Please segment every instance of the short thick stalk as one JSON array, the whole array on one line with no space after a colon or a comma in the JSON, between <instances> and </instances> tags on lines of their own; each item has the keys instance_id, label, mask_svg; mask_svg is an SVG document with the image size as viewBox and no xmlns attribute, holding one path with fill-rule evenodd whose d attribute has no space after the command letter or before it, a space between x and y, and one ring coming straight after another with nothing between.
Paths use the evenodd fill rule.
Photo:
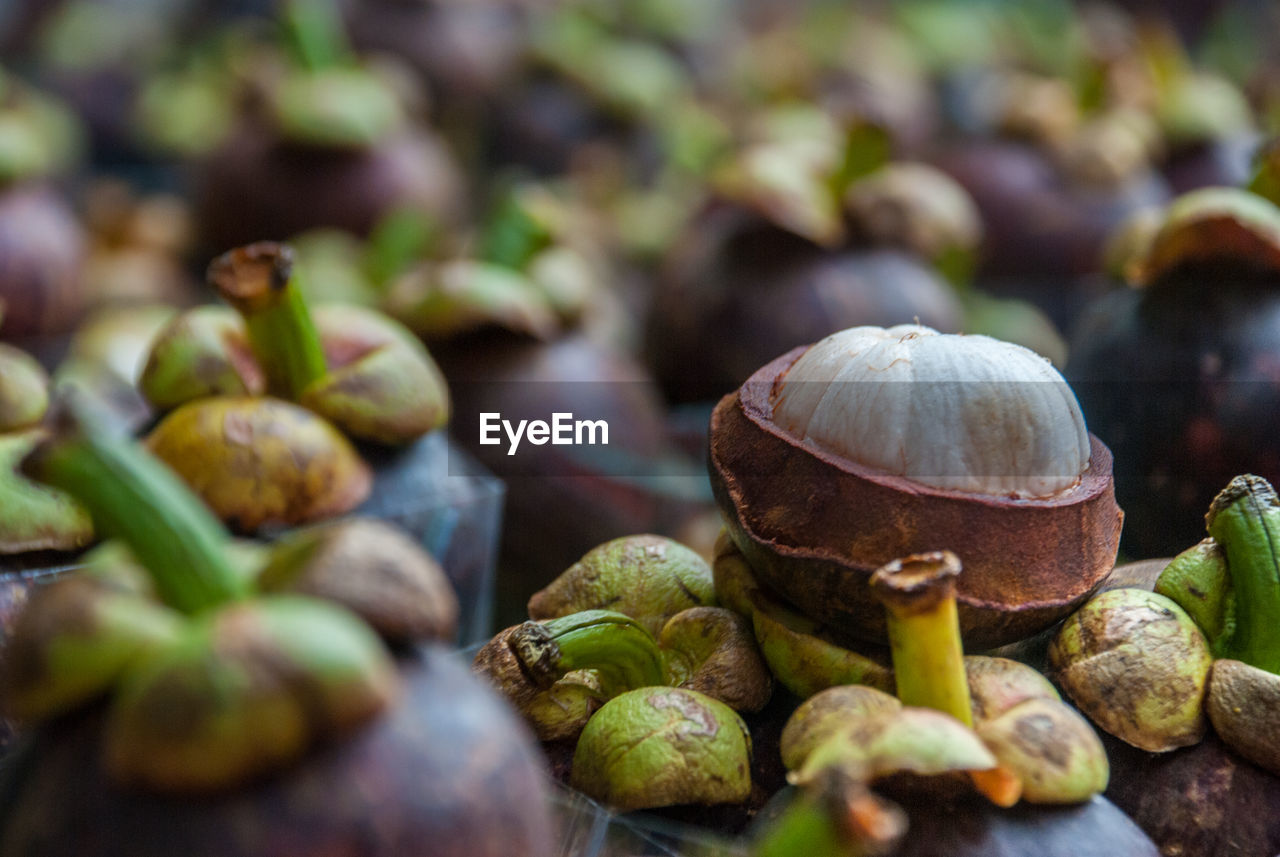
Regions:
<instances>
[{"instance_id":1,"label":"short thick stalk","mask_svg":"<svg viewBox=\"0 0 1280 857\"><path fill-rule=\"evenodd\" d=\"M333 0L291 0L284 5L283 14L285 28L299 63L311 71L318 71L348 63L351 59L343 30L341 17Z\"/></svg>"},{"instance_id":2,"label":"short thick stalk","mask_svg":"<svg viewBox=\"0 0 1280 857\"><path fill-rule=\"evenodd\" d=\"M610 697L627 690L666 684L667 677L660 651L652 636L639 622L621 613L591 609L540 624L528 623L513 637L512 645L527 674L552 681L573 670L590 669L597 672L605 695Z\"/></svg>"},{"instance_id":3,"label":"short thick stalk","mask_svg":"<svg viewBox=\"0 0 1280 857\"><path fill-rule=\"evenodd\" d=\"M1280 499L1271 485L1259 476L1237 476L1215 499L1206 518L1210 535L1226 550L1228 570L1235 596L1235 625L1232 634L1221 647L1221 656L1237 660L1272 673L1280 674Z\"/></svg>"},{"instance_id":4,"label":"short thick stalk","mask_svg":"<svg viewBox=\"0 0 1280 857\"><path fill-rule=\"evenodd\" d=\"M318 333L296 279L292 250L284 244L261 242L232 250L215 259L207 272L210 282L245 319L252 350L266 377L270 394L296 401L308 387L326 375L328 370Z\"/></svg>"},{"instance_id":5,"label":"short thick stalk","mask_svg":"<svg viewBox=\"0 0 1280 857\"><path fill-rule=\"evenodd\" d=\"M898 697L905 705L931 708L953 716L967 726L973 726L971 706L955 599L955 579L960 571L960 562L953 552L943 551L909 556L883 566L871 578L872 590L885 606Z\"/></svg>"},{"instance_id":6,"label":"short thick stalk","mask_svg":"<svg viewBox=\"0 0 1280 857\"><path fill-rule=\"evenodd\" d=\"M37 447L22 465L26 475L68 492L89 509L99 533L123 540L148 572L159 596L167 605L190 615L242 597L246 593L240 576L235 573L224 552L229 538L219 522L170 470L127 438L115 436L90 425L68 404L56 423L53 436Z\"/></svg>"}]
</instances>

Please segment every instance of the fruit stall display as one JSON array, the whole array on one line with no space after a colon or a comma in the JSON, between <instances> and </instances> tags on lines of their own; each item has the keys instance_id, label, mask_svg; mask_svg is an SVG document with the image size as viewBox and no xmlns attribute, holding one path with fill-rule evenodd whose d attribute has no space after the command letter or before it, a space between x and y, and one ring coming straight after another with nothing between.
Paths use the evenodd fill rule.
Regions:
<instances>
[{"instance_id":1,"label":"fruit stall display","mask_svg":"<svg viewBox=\"0 0 1280 857\"><path fill-rule=\"evenodd\" d=\"M0 855L684 857L1278 857L1280 831L1280 168L1280 9L1248 0L1170 4L1057 0L710 0L16 0L0 5Z\"/></svg>"}]
</instances>

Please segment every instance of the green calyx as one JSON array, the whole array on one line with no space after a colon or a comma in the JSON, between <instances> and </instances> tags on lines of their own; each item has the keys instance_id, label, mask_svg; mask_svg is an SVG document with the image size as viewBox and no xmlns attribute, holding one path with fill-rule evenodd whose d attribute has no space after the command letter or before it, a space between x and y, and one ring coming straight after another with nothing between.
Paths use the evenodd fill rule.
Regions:
<instances>
[{"instance_id":1,"label":"green calyx","mask_svg":"<svg viewBox=\"0 0 1280 857\"><path fill-rule=\"evenodd\" d=\"M329 305L316 308L315 318L327 347L349 356L348 361L332 365L327 373L307 387L297 399L298 403L329 420L350 436L392 446L405 444L446 424L451 412L451 401L444 376L424 345L405 328L378 312L364 307Z\"/></svg>"},{"instance_id":2,"label":"green calyx","mask_svg":"<svg viewBox=\"0 0 1280 857\"><path fill-rule=\"evenodd\" d=\"M456 260L451 262L419 266L391 282L383 304L388 313L421 336L431 341L441 341L488 329L501 329L543 340L551 339L562 327L548 297L522 273L494 263L471 260Z\"/></svg>"},{"instance_id":3,"label":"green calyx","mask_svg":"<svg viewBox=\"0 0 1280 857\"><path fill-rule=\"evenodd\" d=\"M111 689L122 675L148 654L179 640L186 624L180 613L92 576L69 576L34 590L29 607L20 613L0 666L0 682L4 687L6 713L24 721L41 720L73 709Z\"/></svg>"},{"instance_id":4,"label":"green calyx","mask_svg":"<svg viewBox=\"0 0 1280 857\"><path fill-rule=\"evenodd\" d=\"M640 622L616 611L600 610L587 610L557 619L549 620L541 626L554 649L555 670L562 676L572 670L591 669L599 675L602 690L610 697L626 690L667 684L667 672L662 655L654 639ZM530 641L526 662L530 665L545 658L542 641Z\"/></svg>"},{"instance_id":5,"label":"green calyx","mask_svg":"<svg viewBox=\"0 0 1280 857\"><path fill-rule=\"evenodd\" d=\"M77 160L82 144L82 133L75 116L61 104L20 84L0 71L0 98L4 103L0 108L0 184L4 184L54 175L67 169Z\"/></svg>"},{"instance_id":6,"label":"green calyx","mask_svg":"<svg viewBox=\"0 0 1280 857\"><path fill-rule=\"evenodd\" d=\"M616 37L580 12L563 11L546 17L533 32L533 46L539 59L560 70L606 107L625 117L654 117L684 96L689 87L687 77L677 60L659 46L643 41Z\"/></svg>"},{"instance_id":7,"label":"green calyx","mask_svg":"<svg viewBox=\"0 0 1280 857\"><path fill-rule=\"evenodd\" d=\"M667 670L663 655L652 635L635 619L615 611L587 610L546 622L529 621L506 629L495 636L478 652L472 666L473 672L484 677L521 712L526 712L546 702L541 696L569 674L583 669L593 672L591 686L599 698L610 698L630 689L667 684Z\"/></svg>"},{"instance_id":8,"label":"green calyx","mask_svg":"<svg viewBox=\"0 0 1280 857\"><path fill-rule=\"evenodd\" d=\"M1215 75L1201 72L1181 75L1170 83L1161 94L1156 113L1156 117L1167 140L1173 146L1186 146L1249 132L1253 127L1252 110L1246 97L1231 81Z\"/></svg>"},{"instance_id":9,"label":"green calyx","mask_svg":"<svg viewBox=\"0 0 1280 857\"><path fill-rule=\"evenodd\" d=\"M1209 642L1213 657L1237 660L1271 673L1280 673L1280 503L1273 487L1264 479L1251 475L1236 476L1215 498L1205 520L1210 537L1176 556L1161 573L1154 590L1176 602L1190 617Z\"/></svg>"},{"instance_id":10,"label":"green calyx","mask_svg":"<svg viewBox=\"0 0 1280 857\"><path fill-rule=\"evenodd\" d=\"M138 381L140 391L152 406L165 412L193 399L221 395L238 396L264 394L266 382L250 348L243 322L233 310L222 306L203 306L184 312L165 325L153 342Z\"/></svg>"},{"instance_id":11,"label":"green calyx","mask_svg":"<svg viewBox=\"0 0 1280 857\"><path fill-rule=\"evenodd\" d=\"M395 699L398 679L395 668L377 636L351 614L327 603L297 596L273 596L230 607L194 624L180 642L154 655L123 677L108 717L104 742L107 767L120 782L173 792L200 793L230 788L293 761L319 740L346 732L381 711Z\"/></svg>"},{"instance_id":12,"label":"green calyx","mask_svg":"<svg viewBox=\"0 0 1280 857\"><path fill-rule=\"evenodd\" d=\"M817 782L830 770L839 770L850 778L868 784L896 780L909 790L925 789L943 794L954 794L958 788L975 788L998 805L1007 806L1017 802L1020 794L1019 782L1003 774L995 756L972 730L950 716L931 709L904 707L900 710L881 712L850 720L815 744L792 771L788 779L794 784L802 786Z\"/></svg>"},{"instance_id":13,"label":"green calyx","mask_svg":"<svg viewBox=\"0 0 1280 857\"><path fill-rule=\"evenodd\" d=\"M770 700L773 679L754 641L749 621L728 609L702 606L685 609L668 620L656 641L642 621L617 611L590 609L541 622L531 621L503 630L478 652L472 669L492 683L542 735L577 731L575 711L582 713L588 699L606 700L634 688L668 686L701 692L739 711L758 711ZM583 676L569 682L568 675Z\"/></svg>"},{"instance_id":14,"label":"green calyx","mask_svg":"<svg viewBox=\"0 0 1280 857\"><path fill-rule=\"evenodd\" d=\"M440 370L417 338L400 324L369 308L350 305L321 307L313 314L303 295L290 246L263 241L224 253L209 266L209 280L242 317L229 320L221 309L207 308L180 316L158 340L144 372L143 387L153 402L175 405L203 395L265 393L298 403L325 418L353 437L390 445L404 444L445 424L451 411L448 390Z\"/></svg>"},{"instance_id":15,"label":"green calyx","mask_svg":"<svg viewBox=\"0 0 1280 857\"><path fill-rule=\"evenodd\" d=\"M128 440L109 435L70 402L63 406L53 434L23 461L24 472L70 491L89 507L102 531L123 542L98 552L90 569L37 590L20 616L0 667L0 677L9 711L25 719L42 720L66 713L101 695L112 697L103 740L106 768L121 783L168 792L202 793L232 788L294 760L317 742L346 732L383 710L397 697L398 675L389 654L369 626L343 607L300 594L250 596L256 570L274 565L257 551L233 550L223 528L166 468ZM303 569L294 576L304 581L314 578ZM280 549L296 556L295 544Z\"/></svg>"},{"instance_id":16,"label":"green calyx","mask_svg":"<svg viewBox=\"0 0 1280 857\"><path fill-rule=\"evenodd\" d=\"M18 465L46 437L46 431L40 427L0 435L0 507L7 511L0 518L0 555L43 550L71 550L84 547L94 539L93 522L88 510L69 493L31 480L18 471Z\"/></svg>"},{"instance_id":17,"label":"green calyx","mask_svg":"<svg viewBox=\"0 0 1280 857\"><path fill-rule=\"evenodd\" d=\"M1054 678L1079 709L1098 726L1130 744L1150 752L1163 752L1200 742L1207 727L1202 704L1213 658L1208 642L1192 620L1175 601L1158 594L1136 589L1115 589L1098 594L1067 620L1050 645L1049 659Z\"/></svg>"},{"instance_id":18,"label":"green calyx","mask_svg":"<svg viewBox=\"0 0 1280 857\"><path fill-rule=\"evenodd\" d=\"M371 73L356 69L327 69L322 71L296 73L282 81L274 93L273 104L276 121L282 134L292 140L316 146L339 148L368 148L385 139L399 129L405 122L404 112L398 96L390 86Z\"/></svg>"},{"instance_id":19,"label":"green calyx","mask_svg":"<svg viewBox=\"0 0 1280 857\"><path fill-rule=\"evenodd\" d=\"M535 619L552 619L585 610L608 608L636 618L655 639L668 620L677 613L691 607L714 605L715 599L711 569L702 557L689 548L668 538L654 535L635 535L616 539L594 548L529 600L529 615Z\"/></svg>"},{"instance_id":20,"label":"green calyx","mask_svg":"<svg viewBox=\"0 0 1280 857\"><path fill-rule=\"evenodd\" d=\"M269 558L256 576L257 587L264 592L288 592L307 595L347 607L385 638L402 641L431 639L452 640L456 631L459 610L456 596L443 569L414 540L396 527L376 519L353 517L292 532L273 543Z\"/></svg>"},{"instance_id":21,"label":"green calyx","mask_svg":"<svg viewBox=\"0 0 1280 857\"><path fill-rule=\"evenodd\" d=\"M61 413L53 435L41 442L22 464L25 475L68 492L89 509L99 533L124 540L150 574L157 593L166 604L182 612L192 614L239 599L246 594L243 582L227 561L224 550L227 534L206 507L188 491L174 473L130 441L92 424L73 402Z\"/></svg>"},{"instance_id":22,"label":"green calyx","mask_svg":"<svg viewBox=\"0 0 1280 857\"><path fill-rule=\"evenodd\" d=\"M1224 548L1234 599L1234 625L1228 637L1221 638L1221 656L1234 659L1274 674L1280 672L1280 499L1271 485L1259 476L1238 476L1215 498L1206 517L1209 534Z\"/></svg>"},{"instance_id":23,"label":"green calyx","mask_svg":"<svg viewBox=\"0 0 1280 857\"><path fill-rule=\"evenodd\" d=\"M531 259L540 251L550 246L554 238L550 226L530 203L529 196L516 186L502 194L479 240L478 258L482 261L517 271L523 270Z\"/></svg>"},{"instance_id":24,"label":"green calyx","mask_svg":"<svg viewBox=\"0 0 1280 857\"><path fill-rule=\"evenodd\" d=\"M933 263L950 282L961 288L969 284L982 234L981 218L975 204L964 188L944 173L924 164L900 162L887 164L851 183L843 194L846 216L861 239L877 245L902 247Z\"/></svg>"},{"instance_id":25,"label":"green calyx","mask_svg":"<svg viewBox=\"0 0 1280 857\"><path fill-rule=\"evenodd\" d=\"M373 473L352 444L334 425L307 408L270 397L210 397L188 402L164 417L145 439L148 450L170 467L220 519L243 533L256 533L266 528L314 523L351 512L370 495Z\"/></svg>"},{"instance_id":26,"label":"green calyx","mask_svg":"<svg viewBox=\"0 0 1280 857\"><path fill-rule=\"evenodd\" d=\"M1168 207L1162 223L1146 246L1142 259L1131 266L1136 285L1154 287L1167 276L1185 267L1203 264L1228 264L1269 272L1280 271L1280 209L1269 199L1246 190L1233 188L1205 188L1182 195Z\"/></svg>"},{"instance_id":27,"label":"green calyx","mask_svg":"<svg viewBox=\"0 0 1280 857\"><path fill-rule=\"evenodd\" d=\"M751 623L731 610L718 607L693 607L676 614L664 626L658 640L670 684L698 691L726 703L736 711L758 711L770 700L773 685L771 673L757 647Z\"/></svg>"},{"instance_id":28,"label":"green calyx","mask_svg":"<svg viewBox=\"0 0 1280 857\"><path fill-rule=\"evenodd\" d=\"M1177 555L1160 573L1155 585L1154 591L1173 600L1183 608L1207 638L1215 657L1224 657L1222 647L1234 632L1235 618L1235 600L1225 552L1219 544L1210 537Z\"/></svg>"},{"instance_id":29,"label":"green calyx","mask_svg":"<svg viewBox=\"0 0 1280 857\"><path fill-rule=\"evenodd\" d=\"M277 126L286 138L310 145L339 148L362 148L371 146L397 130L406 121L399 97L392 87L375 75L359 67L347 44L339 11L333 0L291 0L283 6L283 26L298 67L280 82L273 93L272 105Z\"/></svg>"},{"instance_id":30,"label":"green calyx","mask_svg":"<svg viewBox=\"0 0 1280 857\"><path fill-rule=\"evenodd\" d=\"M611 699L589 720L577 743L570 783L580 791L620 811L684 804L710 805L744 801L751 792L751 740L746 726L733 710L721 702L691 690L665 687L644 687Z\"/></svg>"},{"instance_id":31,"label":"green calyx","mask_svg":"<svg viewBox=\"0 0 1280 857\"><path fill-rule=\"evenodd\" d=\"M49 377L38 362L28 354L10 345L0 343L0 434L30 427L38 423L46 412L49 402Z\"/></svg>"},{"instance_id":32,"label":"green calyx","mask_svg":"<svg viewBox=\"0 0 1280 857\"><path fill-rule=\"evenodd\" d=\"M795 695L806 698L826 688L846 684L866 685L885 691L894 689L893 671L887 651L863 652L846 648L825 638L821 626L758 591L754 595L753 627L760 650L777 680Z\"/></svg>"}]
</instances>

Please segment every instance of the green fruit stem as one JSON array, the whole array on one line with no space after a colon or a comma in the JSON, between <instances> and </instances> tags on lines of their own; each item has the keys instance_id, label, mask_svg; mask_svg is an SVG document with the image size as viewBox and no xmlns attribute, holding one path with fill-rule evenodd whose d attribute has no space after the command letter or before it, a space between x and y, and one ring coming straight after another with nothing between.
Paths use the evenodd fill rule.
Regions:
<instances>
[{"instance_id":1,"label":"green fruit stem","mask_svg":"<svg viewBox=\"0 0 1280 857\"><path fill-rule=\"evenodd\" d=\"M481 237L479 249L480 260L521 272L532 257L551 243L551 237L547 230L527 209L521 200L518 188L510 188L503 194Z\"/></svg>"},{"instance_id":2,"label":"green fruit stem","mask_svg":"<svg viewBox=\"0 0 1280 857\"><path fill-rule=\"evenodd\" d=\"M892 145L889 133L881 126L865 122L857 122L846 131L840 165L830 178L831 190L837 199L842 198L848 186L857 180L872 173L890 162Z\"/></svg>"},{"instance_id":3,"label":"green fruit stem","mask_svg":"<svg viewBox=\"0 0 1280 857\"><path fill-rule=\"evenodd\" d=\"M329 373L319 335L297 280L292 249L284 244L261 242L229 251L212 262L207 275L211 283L245 320L252 350L266 377L270 394L296 401L308 387Z\"/></svg>"},{"instance_id":4,"label":"green fruit stem","mask_svg":"<svg viewBox=\"0 0 1280 857\"><path fill-rule=\"evenodd\" d=\"M557 678L571 671L582 669L594 670L600 678L602 690L606 696L611 697L627 690L668 684L667 674L659 647L645 627L634 619L618 612L603 610L589 610L572 614L540 624L530 623L526 628L539 628L551 646L545 648L539 639L537 658L529 655L521 640L513 640L513 645L527 669L534 670L537 661L549 658Z\"/></svg>"},{"instance_id":5,"label":"green fruit stem","mask_svg":"<svg viewBox=\"0 0 1280 857\"><path fill-rule=\"evenodd\" d=\"M1235 597L1235 625L1230 637L1221 645L1221 656L1237 660L1275 674L1280 674L1280 520L1280 500L1271 484L1257 475L1243 475L1235 478L1214 500L1206 517L1209 533L1226 551L1228 568Z\"/></svg>"},{"instance_id":6,"label":"green fruit stem","mask_svg":"<svg viewBox=\"0 0 1280 857\"><path fill-rule=\"evenodd\" d=\"M299 63L309 71L317 71L351 63L353 59L347 44L340 14L333 0L289 0L283 7L283 23L286 36Z\"/></svg>"},{"instance_id":7,"label":"green fruit stem","mask_svg":"<svg viewBox=\"0 0 1280 857\"><path fill-rule=\"evenodd\" d=\"M190 615L242 598L248 591L243 579L233 569L225 553L229 538L221 524L169 469L131 440L102 430L68 401L59 413L51 435L24 460L23 469L27 476L68 492L89 509L98 533L123 540L148 572L158 595L167 605Z\"/></svg>"},{"instance_id":8,"label":"green fruit stem","mask_svg":"<svg viewBox=\"0 0 1280 857\"><path fill-rule=\"evenodd\" d=\"M377 290L383 290L392 279L410 268L414 262L426 256L439 236L439 224L426 214L411 208L401 208L390 212L379 221L369 238L364 256L363 270Z\"/></svg>"},{"instance_id":9,"label":"green fruit stem","mask_svg":"<svg viewBox=\"0 0 1280 857\"><path fill-rule=\"evenodd\" d=\"M963 651L955 599L955 580L961 569L959 558L949 551L913 555L890 563L877 570L871 579L872 590L885 606L898 697L904 705L931 708L950 715L969 727L973 726L972 709L963 657Z\"/></svg>"}]
</instances>

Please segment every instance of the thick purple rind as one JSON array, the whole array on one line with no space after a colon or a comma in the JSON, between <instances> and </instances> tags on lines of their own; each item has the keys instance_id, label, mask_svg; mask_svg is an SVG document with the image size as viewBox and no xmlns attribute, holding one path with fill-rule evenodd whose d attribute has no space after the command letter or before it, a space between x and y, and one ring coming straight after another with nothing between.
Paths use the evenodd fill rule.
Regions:
<instances>
[{"instance_id":1,"label":"thick purple rind","mask_svg":"<svg viewBox=\"0 0 1280 857\"><path fill-rule=\"evenodd\" d=\"M799 347L762 368L737 392L722 399L712 414L710 434L710 472L713 489L732 538L760 578L808 615L864 640L885 641L884 610L869 590L868 576L884 563L909 554L944 549L955 551L964 565L957 592L963 638L970 651L1009 643L1041 631L1083 602L1108 575L1117 554L1123 514L1115 502L1109 450L1092 435L1090 464L1077 486L1049 500L1024 500L943 490L879 472L798 442L772 423L770 397L775 382L805 349Z\"/></svg>"},{"instance_id":2,"label":"thick purple rind","mask_svg":"<svg viewBox=\"0 0 1280 857\"><path fill-rule=\"evenodd\" d=\"M183 799L118 788L100 765L101 712L89 713L32 733L29 743L8 759L0 788L0 855L31 857L447 857L539 857L554 853L547 776L531 735L493 692L473 678L457 655L434 648L403 668L407 692L392 711L344 742L323 748L281 775L228 795L201 799Z\"/></svg>"}]
</instances>

